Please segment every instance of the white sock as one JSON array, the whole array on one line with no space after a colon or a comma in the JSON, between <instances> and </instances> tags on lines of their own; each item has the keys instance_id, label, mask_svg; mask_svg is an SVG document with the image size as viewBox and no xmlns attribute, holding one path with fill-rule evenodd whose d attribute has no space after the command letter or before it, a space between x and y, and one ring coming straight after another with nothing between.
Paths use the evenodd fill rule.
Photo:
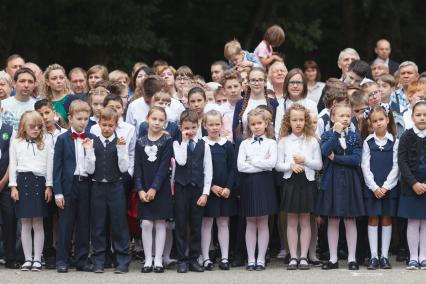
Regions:
<instances>
[{"instance_id":1,"label":"white sock","mask_svg":"<svg viewBox=\"0 0 426 284\"><path fill-rule=\"evenodd\" d=\"M221 251L221 258L224 259L228 259L229 245L229 217L218 217L216 220L218 228L218 239Z\"/></svg>"},{"instance_id":2,"label":"white sock","mask_svg":"<svg viewBox=\"0 0 426 284\"><path fill-rule=\"evenodd\" d=\"M212 228L213 224L213 218L209 217L204 217L202 221L201 240L201 247L203 259L203 261L205 261L209 259L209 249L211 241Z\"/></svg>"},{"instance_id":3,"label":"white sock","mask_svg":"<svg viewBox=\"0 0 426 284\"><path fill-rule=\"evenodd\" d=\"M246 245L248 260L248 265L255 264L255 254L256 244L257 224L256 217L247 217L246 219L247 221L245 237L246 241Z\"/></svg>"},{"instance_id":4,"label":"white sock","mask_svg":"<svg viewBox=\"0 0 426 284\"><path fill-rule=\"evenodd\" d=\"M339 235L339 229L340 219L336 218L329 218L328 221L328 225L327 232L329 249L330 257L330 262L335 263L338 261L337 251Z\"/></svg>"},{"instance_id":5,"label":"white sock","mask_svg":"<svg viewBox=\"0 0 426 284\"><path fill-rule=\"evenodd\" d=\"M32 225L34 232L34 261L40 261L41 263L41 257L43 249L44 243L44 235L43 218L39 217L41 218L33 218L33 227Z\"/></svg>"},{"instance_id":6,"label":"white sock","mask_svg":"<svg viewBox=\"0 0 426 284\"><path fill-rule=\"evenodd\" d=\"M413 260L418 261L419 241L419 232L420 220L416 219L408 219L407 230L407 240L410 253L410 260Z\"/></svg>"},{"instance_id":7,"label":"white sock","mask_svg":"<svg viewBox=\"0 0 426 284\"><path fill-rule=\"evenodd\" d=\"M161 267L162 267L162 257L164 249L166 236L166 227L165 220L156 220L155 223L155 228L156 232L155 239L155 251L154 266Z\"/></svg>"},{"instance_id":8,"label":"white sock","mask_svg":"<svg viewBox=\"0 0 426 284\"><path fill-rule=\"evenodd\" d=\"M145 262L144 267L148 267L152 266L152 253L153 233L153 221L147 220L142 220L141 226L142 228L142 240L144 251L145 258Z\"/></svg>"},{"instance_id":9,"label":"white sock","mask_svg":"<svg viewBox=\"0 0 426 284\"><path fill-rule=\"evenodd\" d=\"M368 237L371 255L371 258L378 258L378 226L368 226ZM382 235L383 237L383 233L382 231Z\"/></svg>"},{"instance_id":10,"label":"white sock","mask_svg":"<svg viewBox=\"0 0 426 284\"><path fill-rule=\"evenodd\" d=\"M21 218L21 226L22 224L21 233L21 238L22 246L26 262L27 260L31 261L32 259L32 236L31 232L32 228L32 218Z\"/></svg>"},{"instance_id":11,"label":"white sock","mask_svg":"<svg viewBox=\"0 0 426 284\"><path fill-rule=\"evenodd\" d=\"M421 262L426 260L426 220L424 219L420 221L420 227L421 225L420 232L420 248L419 260L420 264Z\"/></svg>"},{"instance_id":12,"label":"white sock","mask_svg":"<svg viewBox=\"0 0 426 284\"><path fill-rule=\"evenodd\" d=\"M381 236L382 242L382 246L381 253L382 257L387 258L388 258L388 253L390 245L392 234L392 225L388 225L390 226L382 226L382 238Z\"/></svg>"},{"instance_id":13,"label":"white sock","mask_svg":"<svg viewBox=\"0 0 426 284\"><path fill-rule=\"evenodd\" d=\"M356 261L356 255L357 235L357 231L355 219L344 219L346 234L347 243L348 251L348 262L352 262Z\"/></svg>"},{"instance_id":14,"label":"white sock","mask_svg":"<svg viewBox=\"0 0 426 284\"><path fill-rule=\"evenodd\" d=\"M265 259L269 241L269 233L268 220L268 216L260 216L262 217L257 217L258 239L258 252L257 263L261 263L265 265Z\"/></svg>"}]
</instances>

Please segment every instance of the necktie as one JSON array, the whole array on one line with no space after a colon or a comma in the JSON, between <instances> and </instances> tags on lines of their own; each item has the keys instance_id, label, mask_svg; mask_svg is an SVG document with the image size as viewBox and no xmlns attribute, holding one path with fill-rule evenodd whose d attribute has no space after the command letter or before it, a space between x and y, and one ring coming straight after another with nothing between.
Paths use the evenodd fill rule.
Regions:
<instances>
[{"instance_id":1,"label":"necktie","mask_svg":"<svg viewBox=\"0 0 426 284\"><path fill-rule=\"evenodd\" d=\"M255 136L254 139L255 140L251 143L253 144L257 142L259 142L260 145L262 140L263 142L263 138L261 137Z\"/></svg>"},{"instance_id":2,"label":"necktie","mask_svg":"<svg viewBox=\"0 0 426 284\"><path fill-rule=\"evenodd\" d=\"M107 139L105 139L105 146L107 147L109 145L110 141Z\"/></svg>"},{"instance_id":3,"label":"necktie","mask_svg":"<svg viewBox=\"0 0 426 284\"><path fill-rule=\"evenodd\" d=\"M26 139L27 145L27 150L30 145L32 146L33 153L35 156L35 151L34 146L35 140L31 139Z\"/></svg>"},{"instance_id":4,"label":"necktie","mask_svg":"<svg viewBox=\"0 0 426 284\"><path fill-rule=\"evenodd\" d=\"M195 147L195 141L192 139L190 139L189 142L189 147L192 153L194 151Z\"/></svg>"},{"instance_id":5,"label":"necktie","mask_svg":"<svg viewBox=\"0 0 426 284\"><path fill-rule=\"evenodd\" d=\"M84 132L79 134L75 132L73 132L71 136L73 140L77 139L78 138L84 139L86 138L86 134Z\"/></svg>"}]
</instances>

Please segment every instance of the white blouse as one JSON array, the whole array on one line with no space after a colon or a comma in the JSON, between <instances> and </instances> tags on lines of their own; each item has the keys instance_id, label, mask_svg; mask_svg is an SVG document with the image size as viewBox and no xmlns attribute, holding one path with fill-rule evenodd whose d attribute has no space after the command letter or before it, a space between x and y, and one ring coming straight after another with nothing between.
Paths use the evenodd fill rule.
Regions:
<instances>
[{"instance_id":1,"label":"white blouse","mask_svg":"<svg viewBox=\"0 0 426 284\"><path fill-rule=\"evenodd\" d=\"M237 163L238 168L239 172L248 173L256 173L266 171L271 171L275 166L277 159L277 145L276 141L267 137L263 135L260 142L255 140L255 136L249 139L245 139L241 144L239 148Z\"/></svg>"},{"instance_id":2,"label":"white blouse","mask_svg":"<svg viewBox=\"0 0 426 284\"><path fill-rule=\"evenodd\" d=\"M388 140L392 141L396 139L393 148L393 163L392 168L387 177L387 178L382 187L390 190L395 187L398 181L399 177L399 172L397 156L398 154L398 150L399 140L393 137L388 131L384 138L380 140L375 134L371 134L364 140L363 146L361 166L365 182L367 186L370 190L374 192L379 187L374 180L374 176L370 169L370 149L367 141L373 137L375 142L378 147L386 145Z\"/></svg>"},{"instance_id":3,"label":"white blouse","mask_svg":"<svg viewBox=\"0 0 426 284\"><path fill-rule=\"evenodd\" d=\"M9 152L9 187L17 186L17 174L20 172L31 172L35 175L45 177L46 181L46 186L53 186L53 146L49 139L44 139L44 146L42 150L39 150L36 143L27 142L26 139L16 138L11 140Z\"/></svg>"},{"instance_id":4,"label":"white blouse","mask_svg":"<svg viewBox=\"0 0 426 284\"><path fill-rule=\"evenodd\" d=\"M308 138L303 135L299 136L299 137L291 133L290 135L281 139L278 144L278 155L277 162L275 167L277 171L284 172L283 178L286 179L290 178L293 172L290 166L294 162L293 157L295 155L300 155L305 157L305 162L301 165L304 169L306 177L309 181L315 181L315 171L321 170L322 166L322 158L321 153L320 146L317 140L313 137L308 137Z\"/></svg>"}]
</instances>

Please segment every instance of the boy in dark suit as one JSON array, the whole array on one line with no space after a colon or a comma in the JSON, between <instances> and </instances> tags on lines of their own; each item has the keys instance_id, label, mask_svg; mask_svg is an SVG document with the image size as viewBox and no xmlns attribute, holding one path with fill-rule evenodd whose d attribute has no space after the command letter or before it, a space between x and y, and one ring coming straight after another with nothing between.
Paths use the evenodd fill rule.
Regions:
<instances>
[{"instance_id":1,"label":"boy in dark suit","mask_svg":"<svg viewBox=\"0 0 426 284\"><path fill-rule=\"evenodd\" d=\"M68 116L70 127L68 131L58 137L55 145L54 158L54 164L53 168L55 201L59 209L58 234L56 256L56 261L57 271L61 273L68 273L70 244L75 226L75 251L76 269L79 271L93 271L88 261L89 245L89 202L91 183L89 179L85 164L85 158L86 152L83 146L84 142L88 143L86 138L94 139L94 135L84 132L90 116L90 106L85 102L80 100L76 100L71 103Z\"/></svg>"},{"instance_id":2,"label":"boy in dark suit","mask_svg":"<svg viewBox=\"0 0 426 284\"><path fill-rule=\"evenodd\" d=\"M128 150L125 138L117 136L116 132L119 116L117 112L110 108L105 108L100 111L99 124L101 130L101 134L93 140L88 140L84 145L87 152L86 163L88 173L92 175L93 184L91 194L91 238L94 251L92 258L94 265L94 272L103 274L104 270L106 247L106 242L107 214L110 217L113 245L116 257L117 265L114 272L119 274L128 272L128 266L131 260L129 253L129 238L127 218L126 194L123 184L122 175L128 171L129 165L129 161Z\"/></svg>"}]
</instances>

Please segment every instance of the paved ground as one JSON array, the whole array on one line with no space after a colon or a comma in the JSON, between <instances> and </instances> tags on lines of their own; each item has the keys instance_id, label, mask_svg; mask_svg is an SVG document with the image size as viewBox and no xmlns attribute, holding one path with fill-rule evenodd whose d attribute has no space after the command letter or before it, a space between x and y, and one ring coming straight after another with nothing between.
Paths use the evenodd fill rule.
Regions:
<instances>
[{"instance_id":1,"label":"paved ground","mask_svg":"<svg viewBox=\"0 0 426 284\"><path fill-rule=\"evenodd\" d=\"M110 283L160 283L164 284L193 283L201 284L214 283L284 283L301 284L308 283L323 284L340 283L349 284L354 283L358 284L365 283L371 284L382 283L402 283L406 284L415 283L426 283L426 270L410 271L405 270L405 266L400 263L393 261L394 267L392 270L387 270L367 271L364 266L358 271L353 272L346 269L346 262L340 262L342 268L329 272L323 271L319 268L313 268L308 271L287 271L282 263L275 260L274 259L265 271L257 272L248 272L242 268L236 268L229 271L224 271L216 270L212 272L196 273L178 274L173 270L168 270L163 274L140 274L140 264L136 261L132 263L130 272L123 275L115 275L112 270L108 270L103 274L85 273L72 271L67 274L59 274L52 270L47 270L40 272L23 272L16 270L7 270L2 267L0 269L0 283L58 283L62 284L67 283L101 283L105 284Z\"/></svg>"}]
</instances>

